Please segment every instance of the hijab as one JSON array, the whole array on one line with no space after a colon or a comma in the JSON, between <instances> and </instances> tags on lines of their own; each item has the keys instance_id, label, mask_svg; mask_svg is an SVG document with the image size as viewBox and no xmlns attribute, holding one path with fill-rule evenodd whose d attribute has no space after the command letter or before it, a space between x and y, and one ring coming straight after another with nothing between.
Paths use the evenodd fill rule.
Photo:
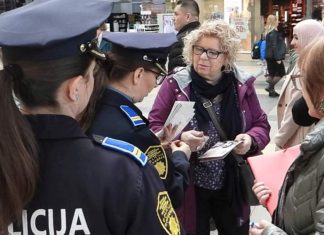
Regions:
<instances>
[{"instance_id":1,"label":"hijab","mask_svg":"<svg viewBox=\"0 0 324 235\"><path fill-rule=\"evenodd\" d=\"M315 20L311 19L307 19L300 22L294 27L294 34L296 34L298 38L298 41L302 49L303 48L304 48L316 38L324 35L324 28L322 24Z\"/></svg>"}]
</instances>

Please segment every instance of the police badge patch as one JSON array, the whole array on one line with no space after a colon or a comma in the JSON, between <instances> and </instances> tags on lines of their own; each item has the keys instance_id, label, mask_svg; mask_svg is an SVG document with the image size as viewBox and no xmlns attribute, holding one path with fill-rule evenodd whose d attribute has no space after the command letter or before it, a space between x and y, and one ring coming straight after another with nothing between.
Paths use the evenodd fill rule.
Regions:
<instances>
[{"instance_id":1,"label":"police badge patch","mask_svg":"<svg viewBox=\"0 0 324 235\"><path fill-rule=\"evenodd\" d=\"M165 152L162 146L160 145L154 145L156 146L151 146L146 150L145 154L148 158L149 162L155 167L159 174L160 178L164 180L165 179L167 178L168 170L168 160Z\"/></svg>"},{"instance_id":2,"label":"police badge patch","mask_svg":"<svg viewBox=\"0 0 324 235\"><path fill-rule=\"evenodd\" d=\"M164 192L160 192L158 195L158 202L156 211L160 222L167 234L172 235L180 235L180 227L177 216L172 206L168 193L165 190Z\"/></svg>"}]
</instances>

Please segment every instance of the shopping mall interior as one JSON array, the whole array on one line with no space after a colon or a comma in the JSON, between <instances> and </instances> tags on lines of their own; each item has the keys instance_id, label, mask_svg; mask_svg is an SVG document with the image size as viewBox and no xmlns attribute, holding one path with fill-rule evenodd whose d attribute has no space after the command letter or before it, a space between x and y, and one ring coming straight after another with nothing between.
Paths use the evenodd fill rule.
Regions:
<instances>
[{"instance_id":1,"label":"shopping mall interior","mask_svg":"<svg viewBox=\"0 0 324 235\"><path fill-rule=\"evenodd\" d=\"M315 8L324 7L324 0L230 0L196 0L200 8L200 21L211 19L223 19L231 24L235 27L241 38L242 46L242 51L250 51L254 42L260 39L263 29L266 17L270 14L276 15L279 21L279 28L285 36L288 47L292 37L292 28L301 20L311 17L311 13ZM158 32L173 32L173 9L177 0L115 0L114 5L113 12L107 20L110 31L119 31L130 32L135 31ZM19 7L32 1L33 0L0 0L0 13L6 11Z\"/></svg>"}]
</instances>

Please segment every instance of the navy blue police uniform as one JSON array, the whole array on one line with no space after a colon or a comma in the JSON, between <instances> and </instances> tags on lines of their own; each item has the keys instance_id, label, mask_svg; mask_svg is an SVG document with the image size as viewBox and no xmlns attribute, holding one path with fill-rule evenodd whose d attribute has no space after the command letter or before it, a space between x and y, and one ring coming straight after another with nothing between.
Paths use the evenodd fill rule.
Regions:
<instances>
[{"instance_id":1,"label":"navy blue police uniform","mask_svg":"<svg viewBox=\"0 0 324 235\"><path fill-rule=\"evenodd\" d=\"M158 177L157 173L151 165L147 164L147 157L132 145L114 140L109 146L109 139L106 140L108 149L95 144L84 134L75 120L66 116L50 115L27 116L32 126L40 147L40 178L35 196L22 213L21 226L13 223L9 228L10 235L19 232L23 234L52 234L56 233L61 234L111 234L115 235L122 234L169 234L168 232L173 231L171 234L180 234L179 224L167 193ZM169 218L168 223L162 222L165 217ZM166 216L169 210L172 216ZM165 204L169 208L165 211ZM165 230L164 224L168 224Z\"/></svg>"},{"instance_id":2,"label":"navy blue police uniform","mask_svg":"<svg viewBox=\"0 0 324 235\"><path fill-rule=\"evenodd\" d=\"M189 178L188 173L189 167L189 163L185 154L181 151L176 151L172 154L170 149L164 149L156 135L149 129L147 120L142 113L133 103L130 97L108 86L104 92L99 102L96 112L94 120L88 132L90 134L97 134L119 139L129 142L136 146L148 156L150 163L154 165L163 181L171 199L173 206L176 208L180 207L184 194L185 187L188 185ZM112 43L112 51L122 55L130 55L139 59L148 59L154 62L158 61L157 68L164 72L163 68L166 56L170 47L176 40L174 35L160 34L141 34L133 33L127 37L122 33L106 33L102 36Z\"/></svg>"},{"instance_id":3,"label":"navy blue police uniform","mask_svg":"<svg viewBox=\"0 0 324 235\"><path fill-rule=\"evenodd\" d=\"M134 235L143 234L182 234L178 220L168 195L154 167L147 163L147 156L136 147L128 143L110 138L96 137L94 141L86 136L75 119L64 115L25 115L32 128L39 146L39 180L35 194L23 211L20 220L9 225L8 234L92 234L96 235L109 234L119 235L126 234ZM104 0L44 0L33 2L21 8L0 15L0 42L6 62L24 60L42 62L54 59L62 59L68 57L78 57L90 53L103 60L104 56L97 48L96 40L92 40L96 35L96 28L110 15L112 4ZM5 72L10 65L6 64ZM14 24L11 22L24 22Z\"/></svg>"}]
</instances>

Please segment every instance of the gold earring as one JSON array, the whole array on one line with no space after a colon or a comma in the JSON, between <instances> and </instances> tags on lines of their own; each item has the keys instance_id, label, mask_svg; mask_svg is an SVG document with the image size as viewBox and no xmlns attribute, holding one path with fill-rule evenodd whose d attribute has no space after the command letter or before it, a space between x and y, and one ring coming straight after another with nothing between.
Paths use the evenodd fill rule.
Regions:
<instances>
[{"instance_id":1,"label":"gold earring","mask_svg":"<svg viewBox=\"0 0 324 235\"><path fill-rule=\"evenodd\" d=\"M321 99L321 100L319 104L318 110L320 113L324 113L324 99Z\"/></svg>"},{"instance_id":2,"label":"gold earring","mask_svg":"<svg viewBox=\"0 0 324 235\"><path fill-rule=\"evenodd\" d=\"M79 100L79 96L78 92L75 96L75 101L78 101Z\"/></svg>"}]
</instances>

